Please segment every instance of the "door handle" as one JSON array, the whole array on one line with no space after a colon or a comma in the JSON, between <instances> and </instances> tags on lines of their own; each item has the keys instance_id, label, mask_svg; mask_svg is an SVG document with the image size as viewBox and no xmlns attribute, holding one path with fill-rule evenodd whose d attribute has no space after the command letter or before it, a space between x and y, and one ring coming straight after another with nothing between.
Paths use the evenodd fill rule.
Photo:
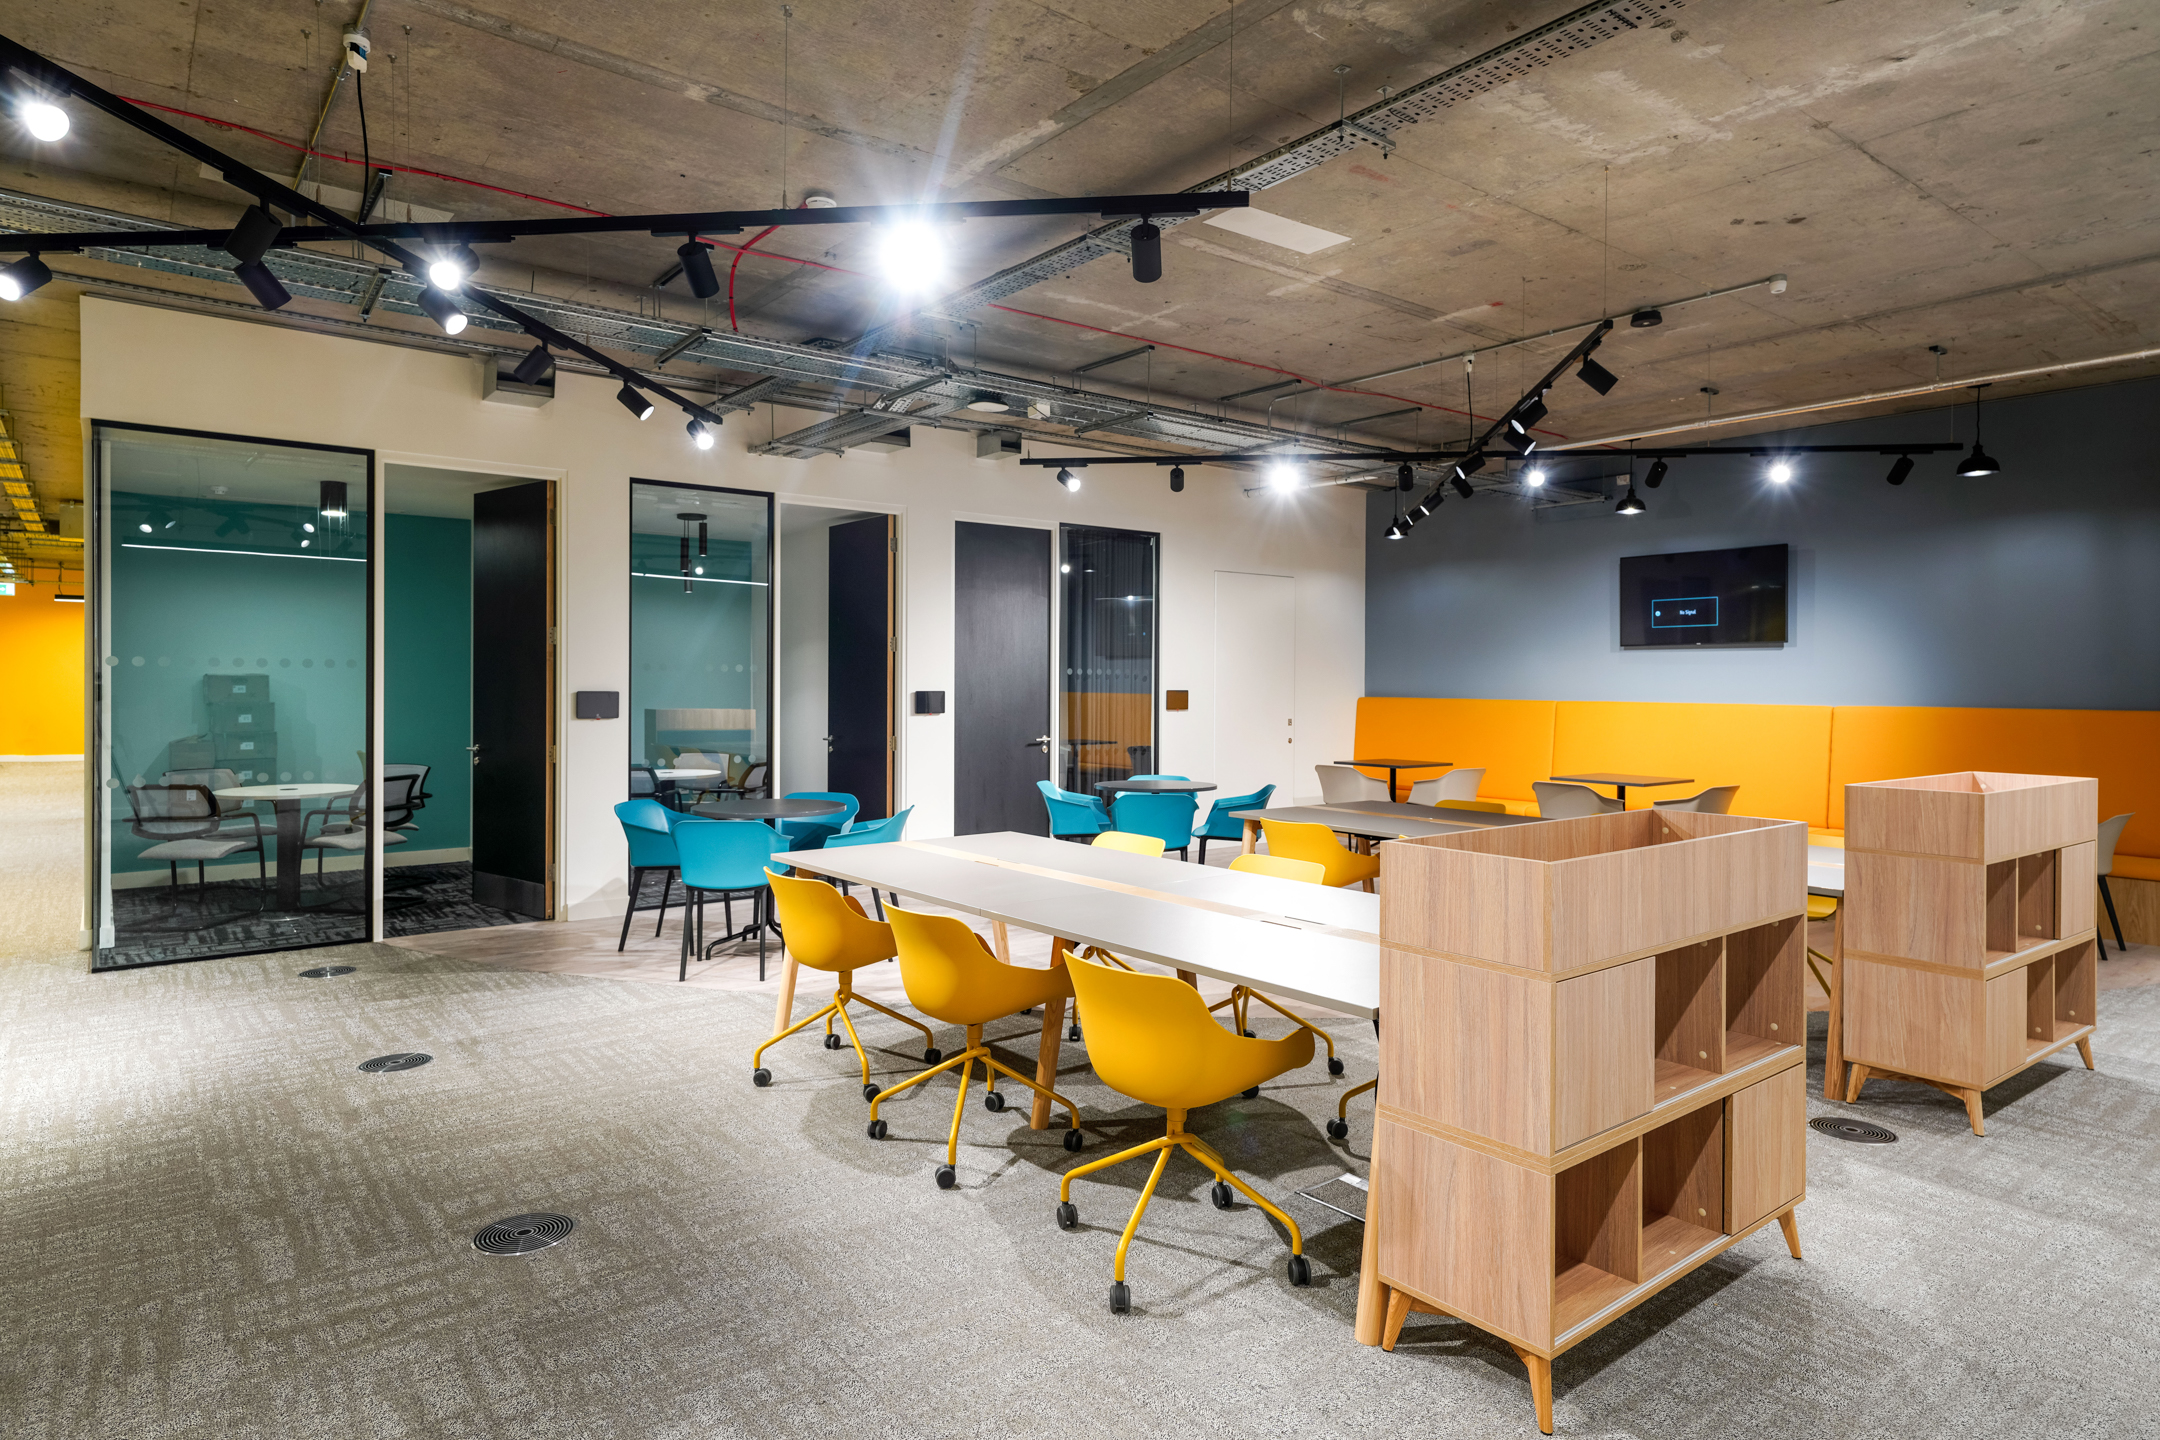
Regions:
<instances>
[{"instance_id":1,"label":"door handle","mask_svg":"<svg viewBox=\"0 0 2160 1440\"><path fill-rule=\"evenodd\" d=\"M834 749L833 742L836 737L828 735L821 738L827 746L828 753L834 753Z\"/></svg>"},{"instance_id":2,"label":"door handle","mask_svg":"<svg viewBox=\"0 0 2160 1440\"><path fill-rule=\"evenodd\" d=\"M468 751L471 757L471 763L477 765L481 746L476 743L465 747Z\"/></svg>"},{"instance_id":3,"label":"door handle","mask_svg":"<svg viewBox=\"0 0 2160 1440\"><path fill-rule=\"evenodd\" d=\"M1038 748L1047 753L1051 740L1051 736L1045 735L1025 743L1031 747Z\"/></svg>"}]
</instances>

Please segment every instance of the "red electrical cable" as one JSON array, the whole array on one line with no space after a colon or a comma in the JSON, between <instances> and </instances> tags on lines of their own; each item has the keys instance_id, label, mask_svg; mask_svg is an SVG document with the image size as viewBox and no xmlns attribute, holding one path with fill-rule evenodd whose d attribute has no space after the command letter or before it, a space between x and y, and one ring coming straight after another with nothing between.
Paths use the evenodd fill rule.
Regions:
<instances>
[{"instance_id":1,"label":"red electrical cable","mask_svg":"<svg viewBox=\"0 0 2160 1440\"><path fill-rule=\"evenodd\" d=\"M1005 313L1124 339L1136 339L1167 349L1283 376L1322 391L1381 399L1476 420L1487 419L1449 406L1432 404L1385 392L1326 384L1286 369L1157 340L1129 331L1119 331L993 303L987 307ZM123 97L133 104L254 136L284 148L336 163L355 164L348 156L319 151L245 125L131 97ZM603 218L607 212L424 168L398 165L386 161L375 167L413 174ZM735 268L750 250L779 227L773 225L742 246L716 240L708 242L736 253L730 268L729 303L731 329L737 329L734 305ZM760 256L839 274L859 276L862 272L778 252L758 251ZM1540 428L1539 432L1565 439L1564 434Z\"/></svg>"}]
</instances>

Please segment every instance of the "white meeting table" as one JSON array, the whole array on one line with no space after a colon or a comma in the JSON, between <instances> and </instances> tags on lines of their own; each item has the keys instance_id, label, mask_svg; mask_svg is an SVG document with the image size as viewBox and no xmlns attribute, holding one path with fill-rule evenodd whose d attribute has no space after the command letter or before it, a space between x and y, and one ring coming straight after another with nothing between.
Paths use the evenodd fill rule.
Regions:
<instances>
[{"instance_id":1,"label":"white meeting table","mask_svg":"<svg viewBox=\"0 0 2160 1440\"><path fill-rule=\"evenodd\" d=\"M222 801L268 800L274 805L276 849L276 909L286 911L302 909L302 871L305 813L307 803L352 795L359 785L336 783L245 785L218 789L212 793Z\"/></svg>"},{"instance_id":2,"label":"white meeting table","mask_svg":"<svg viewBox=\"0 0 2160 1440\"><path fill-rule=\"evenodd\" d=\"M1003 959L1006 925L1049 935L1070 946L1095 945L1127 959L1148 960L1174 970L1191 983L1199 974L1370 1020L1378 1014L1378 936L1246 910L1236 914L1221 900L1180 899L1160 884L1150 893L1081 870L1103 854L1071 845L1076 873L1064 878L1044 873L1037 859L1024 868L988 857L966 858L940 839L777 854L772 863L911 897L989 919ZM1044 1007L1037 1083L1053 1085L1063 1033L1064 1002ZM1300 882L1225 873L1219 878L1256 884L1239 887L1244 899L1261 899L1263 885L1287 908L1315 909ZM1169 880L1202 867L1128 856L1153 870L1141 878ZM776 1032L791 1022L793 961L783 975ZM1036 837L999 834L966 840L1021 852L1034 848L1008 844ZM1033 1129L1047 1128L1050 1105L1038 1094L1030 1117Z\"/></svg>"}]
</instances>

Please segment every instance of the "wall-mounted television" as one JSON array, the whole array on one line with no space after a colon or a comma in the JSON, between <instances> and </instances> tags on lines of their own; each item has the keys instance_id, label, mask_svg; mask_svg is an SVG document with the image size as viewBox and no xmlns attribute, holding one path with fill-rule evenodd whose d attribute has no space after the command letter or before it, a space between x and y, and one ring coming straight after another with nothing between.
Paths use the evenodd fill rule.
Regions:
<instances>
[{"instance_id":1,"label":"wall-mounted television","mask_svg":"<svg viewBox=\"0 0 2160 1440\"><path fill-rule=\"evenodd\" d=\"M1624 648L1783 645L1787 640L1789 546L1780 544L1739 548L1624 557L1620 561L1620 636Z\"/></svg>"}]
</instances>

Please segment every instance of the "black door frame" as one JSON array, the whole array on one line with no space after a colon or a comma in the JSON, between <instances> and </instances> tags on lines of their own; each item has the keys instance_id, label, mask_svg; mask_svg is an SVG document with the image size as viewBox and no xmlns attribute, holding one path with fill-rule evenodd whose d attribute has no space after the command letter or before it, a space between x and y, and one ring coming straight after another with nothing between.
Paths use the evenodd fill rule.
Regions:
<instances>
[{"instance_id":1,"label":"black door frame","mask_svg":"<svg viewBox=\"0 0 2160 1440\"><path fill-rule=\"evenodd\" d=\"M111 807L114 791L103 782L110 762L110 722L102 656L111 618L106 596L110 518L104 504L105 476L100 436L113 430L348 454L366 457L369 520L365 530L364 587L366 597L364 689L366 751L362 768L371 814L380 814L381 784L380 604L381 600L380 540L382 535L381 470L376 449L311 441L91 418L87 421L90 464L84 549L85 658L85 813L91 830L86 837L85 913L90 922L90 965L97 974L95 961L108 921ZM380 834L363 853L366 939L370 942L382 940ZM354 943L347 939L294 945L280 944L213 957L193 957L145 963L168 964Z\"/></svg>"}]
</instances>

